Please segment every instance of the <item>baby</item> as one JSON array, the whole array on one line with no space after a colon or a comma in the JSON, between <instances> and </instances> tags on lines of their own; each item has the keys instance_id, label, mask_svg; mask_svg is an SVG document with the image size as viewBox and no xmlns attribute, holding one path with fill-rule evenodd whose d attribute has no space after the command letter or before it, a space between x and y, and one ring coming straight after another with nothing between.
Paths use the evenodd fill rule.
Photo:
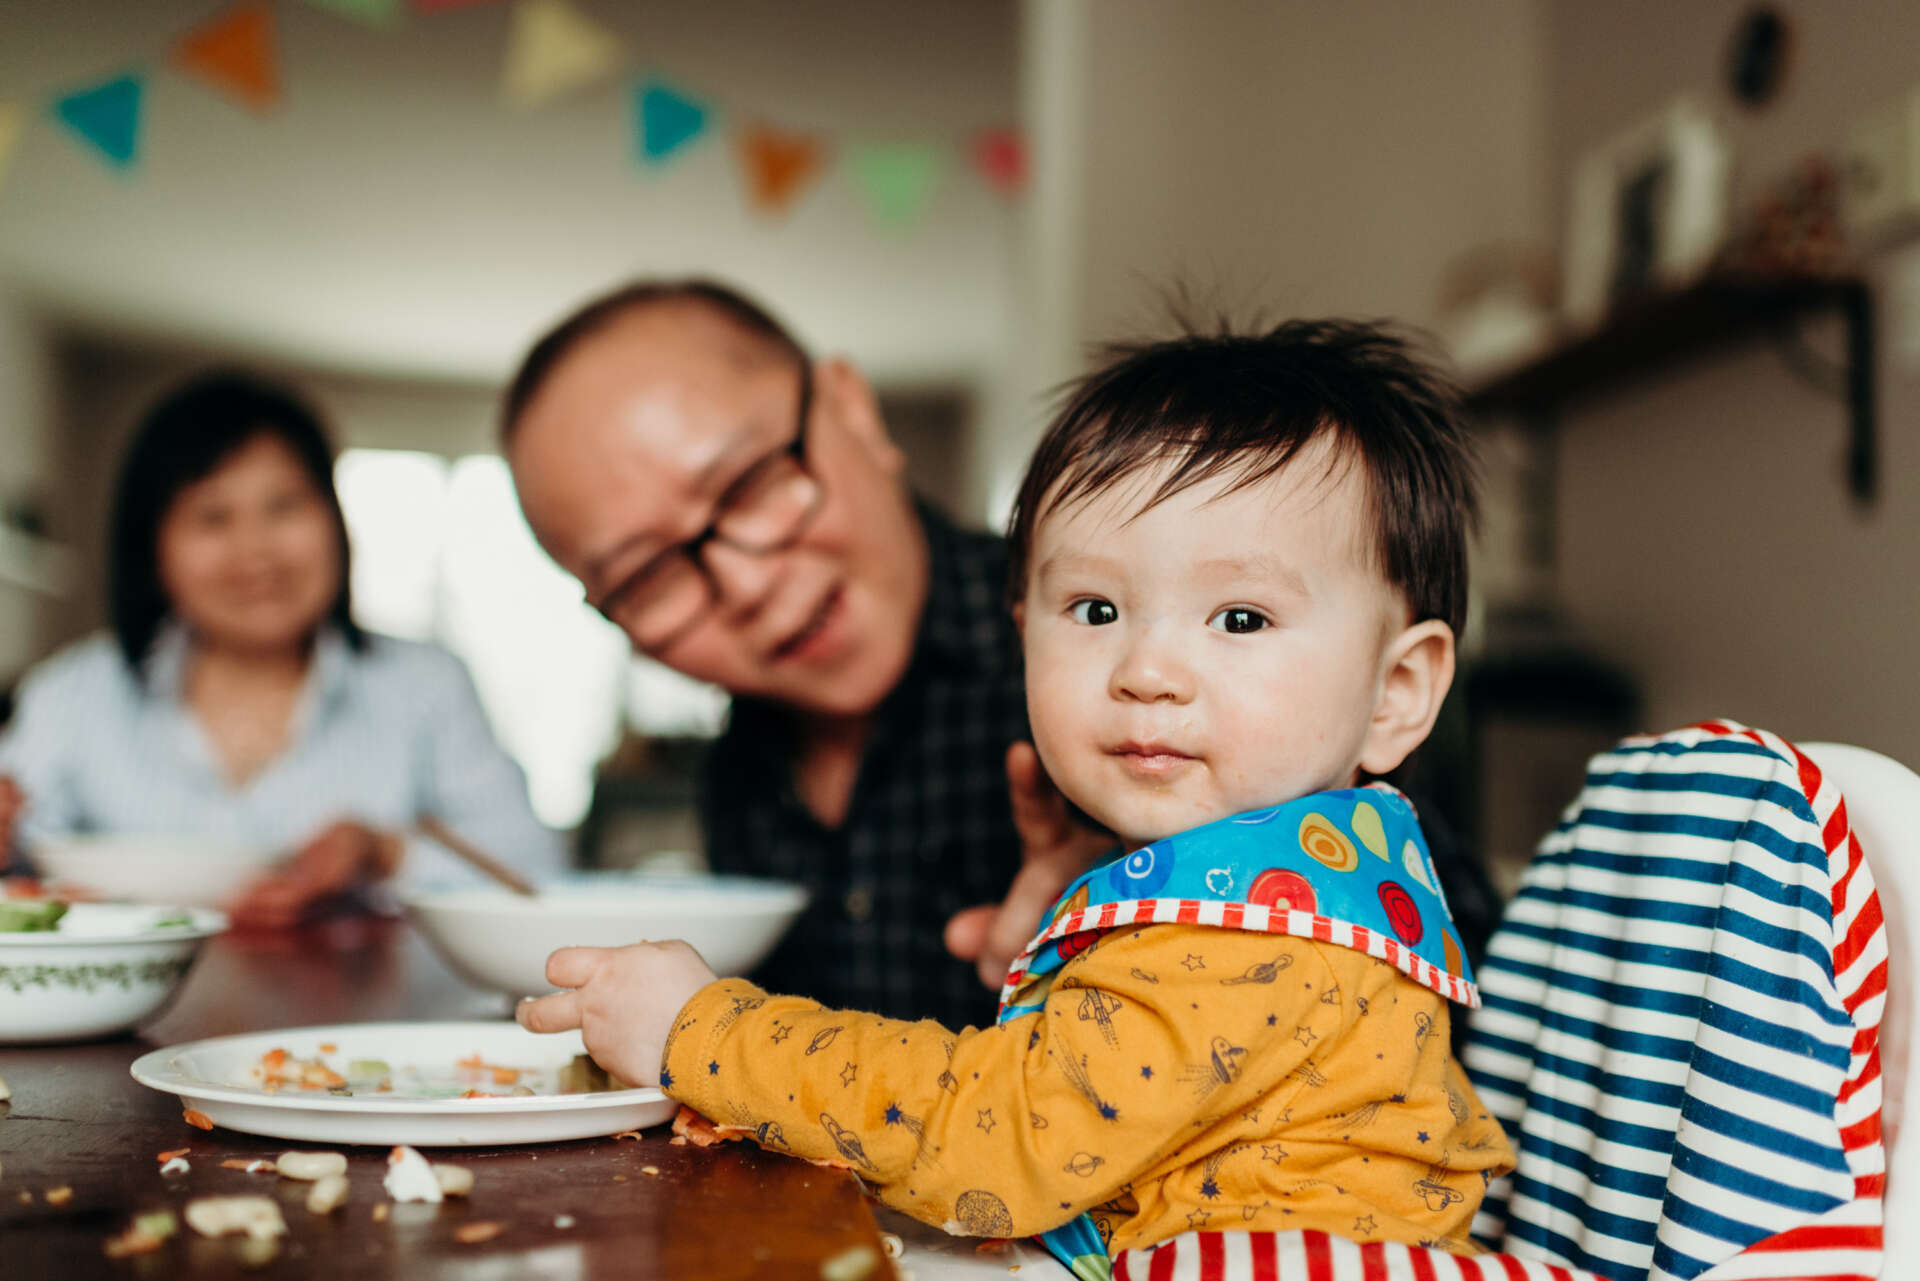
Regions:
<instances>
[{"instance_id":1,"label":"baby","mask_svg":"<svg viewBox=\"0 0 1920 1281\"><path fill-rule=\"evenodd\" d=\"M719 980L684 942L556 952L547 977L570 990L522 1005L519 1019L536 1032L580 1027L596 1060L627 1080L658 1079L670 1096L773 1149L849 1165L890 1205L957 1234L1036 1235L1080 1277L1104 1276L1110 1256L1193 1232L1320 1230L1362 1241L1402 1241L1473 1253L1466 1231L1489 1180L1512 1167L1511 1151L1451 1056L1449 1003L1478 1001L1411 805L1375 777L1396 768L1428 735L1451 681L1466 598L1466 540L1474 505L1471 455L1450 391L1389 332L1360 324L1294 322L1253 337L1193 337L1123 350L1081 383L1038 447L1014 510L1010 599L1022 631L1034 745L1059 790L1118 837L1120 849L1069 887L1011 970L994 1027L953 1031L771 995L740 979Z\"/></svg>"}]
</instances>

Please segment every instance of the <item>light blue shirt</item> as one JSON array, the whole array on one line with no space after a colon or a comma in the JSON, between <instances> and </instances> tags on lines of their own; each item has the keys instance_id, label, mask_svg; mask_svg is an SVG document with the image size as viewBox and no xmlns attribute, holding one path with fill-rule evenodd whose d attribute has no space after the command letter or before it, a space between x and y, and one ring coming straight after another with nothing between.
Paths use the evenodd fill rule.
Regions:
<instances>
[{"instance_id":1,"label":"light blue shirt","mask_svg":"<svg viewBox=\"0 0 1920 1281\"><path fill-rule=\"evenodd\" d=\"M323 628L294 714L288 746L276 758L237 787L225 777L206 734L181 697L190 645L181 627L167 626L148 655L144 685L128 667L111 634L97 634L66 648L33 669L20 685L14 716L0 740L0 772L12 776L27 797L15 842L28 857L37 838L87 832L206 836L256 844L276 857L292 853L335 821L350 820L401 834L428 815L533 878L559 870L559 838L533 816L521 769L497 745L464 665L442 648L368 633L366 650L355 653L335 628ZM475 879L465 864L425 838L410 839L399 879L408 884Z\"/></svg>"}]
</instances>

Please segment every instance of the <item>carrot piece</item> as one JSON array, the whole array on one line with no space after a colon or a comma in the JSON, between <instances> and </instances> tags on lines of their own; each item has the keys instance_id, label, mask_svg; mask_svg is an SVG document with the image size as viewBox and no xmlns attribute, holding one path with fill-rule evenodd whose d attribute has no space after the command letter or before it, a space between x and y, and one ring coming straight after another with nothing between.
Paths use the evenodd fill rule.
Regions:
<instances>
[{"instance_id":1,"label":"carrot piece","mask_svg":"<svg viewBox=\"0 0 1920 1281\"><path fill-rule=\"evenodd\" d=\"M288 1052L283 1048L275 1048L266 1053L263 1057L262 1063L264 1067L270 1070L277 1070L284 1064L288 1056Z\"/></svg>"},{"instance_id":2,"label":"carrot piece","mask_svg":"<svg viewBox=\"0 0 1920 1281\"><path fill-rule=\"evenodd\" d=\"M183 1113L183 1118L187 1124L203 1130L209 1131L215 1127L212 1120L203 1113L196 1109L188 1108Z\"/></svg>"},{"instance_id":3,"label":"carrot piece","mask_svg":"<svg viewBox=\"0 0 1920 1281\"><path fill-rule=\"evenodd\" d=\"M323 1054L333 1054L338 1052L337 1044L329 1042L320 1044L318 1047L319 1052Z\"/></svg>"},{"instance_id":4,"label":"carrot piece","mask_svg":"<svg viewBox=\"0 0 1920 1281\"><path fill-rule=\"evenodd\" d=\"M517 1083L521 1074L518 1069L506 1067L495 1067L491 1068L493 1083L497 1085L512 1085Z\"/></svg>"},{"instance_id":5,"label":"carrot piece","mask_svg":"<svg viewBox=\"0 0 1920 1281\"><path fill-rule=\"evenodd\" d=\"M156 1156L157 1162L164 1163L188 1155L192 1149L185 1147L160 1152Z\"/></svg>"}]
</instances>

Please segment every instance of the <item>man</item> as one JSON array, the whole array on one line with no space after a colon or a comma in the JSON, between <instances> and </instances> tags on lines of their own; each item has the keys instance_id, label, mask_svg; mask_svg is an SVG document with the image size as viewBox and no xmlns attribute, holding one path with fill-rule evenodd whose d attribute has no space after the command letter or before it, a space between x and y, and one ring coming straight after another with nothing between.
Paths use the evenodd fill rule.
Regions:
<instances>
[{"instance_id":1,"label":"man","mask_svg":"<svg viewBox=\"0 0 1920 1281\"><path fill-rule=\"evenodd\" d=\"M701 808L710 861L716 870L782 877L808 886L811 906L761 971L780 987L838 1005L962 1025L990 1020L999 978L1054 896L1104 842L1071 822L1028 745L1018 638L1003 607L1005 551L999 539L961 531L911 497L869 384L844 360L813 361L761 308L722 286L701 282L638 283L586 306L533 347L505 397L504 442L526 517L541 543L642 652L735 695L730 723L710 758Z\"/></svg>"}]
</instances>

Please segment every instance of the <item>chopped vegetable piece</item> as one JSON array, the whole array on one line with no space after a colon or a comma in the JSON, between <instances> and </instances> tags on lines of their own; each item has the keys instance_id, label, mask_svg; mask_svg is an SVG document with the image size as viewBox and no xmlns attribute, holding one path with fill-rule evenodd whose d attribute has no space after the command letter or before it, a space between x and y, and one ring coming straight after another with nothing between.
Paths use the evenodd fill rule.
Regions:
<instances>
[{"instance_id":1,"label":"chopped vegetable piece","mask_svg":"<svg viewBox=\"0 0 1920 1281\"><path fill-rule=\"evenodd\" d=\"M174 1157L163 1164L158 1172L163 1176L175 1174L185 1174L190 1172L191 1167L188 1161L182 1157Z\"/></svg>"},{"instance_id":2,"label":"chopped vegetable piece","mask_svg":"<svg viewBox=\"0 0 1920 1281\"><path fill-rule=\"evenodd\" d=\"M156 1155L156 1160L162 1163L166 1163L189 1154L192 1149L183 1147L162 1152Z\"/></svg>"},{"instance_id":3,"label":"chopped vegetable piece","mask_svg":"<svg viewBox=\"0 0 1920 1281\"><path fill-rule=\"evenodd\" d=\"M330 1214L345 1201L349 1191L349 1184L344 1174L328 1174L314 1182L306 1201L306 1208L310 1213L320 1215Z\"/></svg>"},{"instance_id":4,"label":"chopped vegetable piece","mask_svg":"<svg viewBox=\"0 0 1920 1281\"><path fill-rule=\"evenodd\" d=\"M183 1118L187 1124L203 1130L209 1131L214 1128L212 1120L203 1113L195 1109L189 1108L183 1112Z\"/></svg>"},{"instance_id":5,"label":"chopped vegetable piece","mask_svg":"<svg viewBox=\"0 0 1920 1281\"><path fill-rule=\"evenodd\" d=\"M189 914L182 912L167 915L155 921L147 928L149 932L177 928L190 928L193 924L193 920Z\"/></svg>"},{"instance_id":6,"label":"chopped vegetable piece","mask_svg":"<svg viewBox=\"0 0 1920 1281\"><path fill-rule=\"evenodd\" d=\"M388 1157L388 1171L384 1180L384 1187L393 1201L440 1203L443 1199L443 1193L432 1167L416 1149L405 1145L393 1147Z\"/></svg>"},{"instance_id":7,"label":"chopped vegetable piece","mask_svg":"<svg viewBox=\"0 0 1920 1281\"><path fill-rule=\"evenodd\" d=\"M432 1171L444 1196L468 1196L474 1185L474 1176L471 1170L466 1168L447 1164L433 1164Z\"/></svg>"},{"instance_id":8,"label":"chopped vegetable piece","mask_svg":"<svg viewBox=\"0 0 1920 1281\"><path fill-rule=\"evenodd\" d=\"M255 1240L264 1240L286 1234L287 1229L277 1202L265 1196L202 1197L187 1203L184 1213L189 1226L202 1235L212 1237L242 1233Z\"/></svg>"},{"instance_id":9,"label":"chopped vegetable piece","mask_svg":"<svg viewBox=\"0 0 1920 1281\"><path fill-rule=\"evenodd\" d=\"M291 1151L281 1155L276 1164L277 1172L285 1178L303 1181L316 1181L327 1177L344 1175L347 1168L347 1159L342 1153L321 1151L313 1152Z\"/></svg>"},{"instance_id":10,"label":"chopped vegetable piece","mask_svg":"<svg viewBox=\"0 0 1920 1281\"><path fill-rule=\"evenodd\" d=\"M178 1231L178 1222L174 1212L164 1209L138 1214L134 1217L132 1226L134 1231L164 1239L174 1236Z\"/></svg>"},{"instance_id":11,"label":"chopped vegetable piece","mask_svg":"<svg viewBox=\"0 0 1920 1281\"><path fill-rule=\"evenodd\" d=\"M54 932L59 921L68 912L68 903L53 900L23 901L10 899L0 901L0 933Z\"/></svg>"},{"instance_id":12,"label":"chopped vegetable piece","mask_svg":"<svg viewBox=\"0 0 1920 1281\"><path fill-rule=\"evenodd\" d=\"M66 1185L61 1185L47 1190L44 1195L45 1201L51 1205L64 1205L71 1201L73 1194L71 1187Z\"/></svg>"},{"instance_id":13,"label":"chopped vegetable piece","mask_svg":"<svg viewBox=\"0 0 1920 1281\"><path fill-rule=\"evenodd\" d=\"M463 1244L477 1244L496 1239L504 1230L504 1225L496 1221L476 1221L461 1225L453 1234L456 1240Z\"/></svg>"}]
</instances>

